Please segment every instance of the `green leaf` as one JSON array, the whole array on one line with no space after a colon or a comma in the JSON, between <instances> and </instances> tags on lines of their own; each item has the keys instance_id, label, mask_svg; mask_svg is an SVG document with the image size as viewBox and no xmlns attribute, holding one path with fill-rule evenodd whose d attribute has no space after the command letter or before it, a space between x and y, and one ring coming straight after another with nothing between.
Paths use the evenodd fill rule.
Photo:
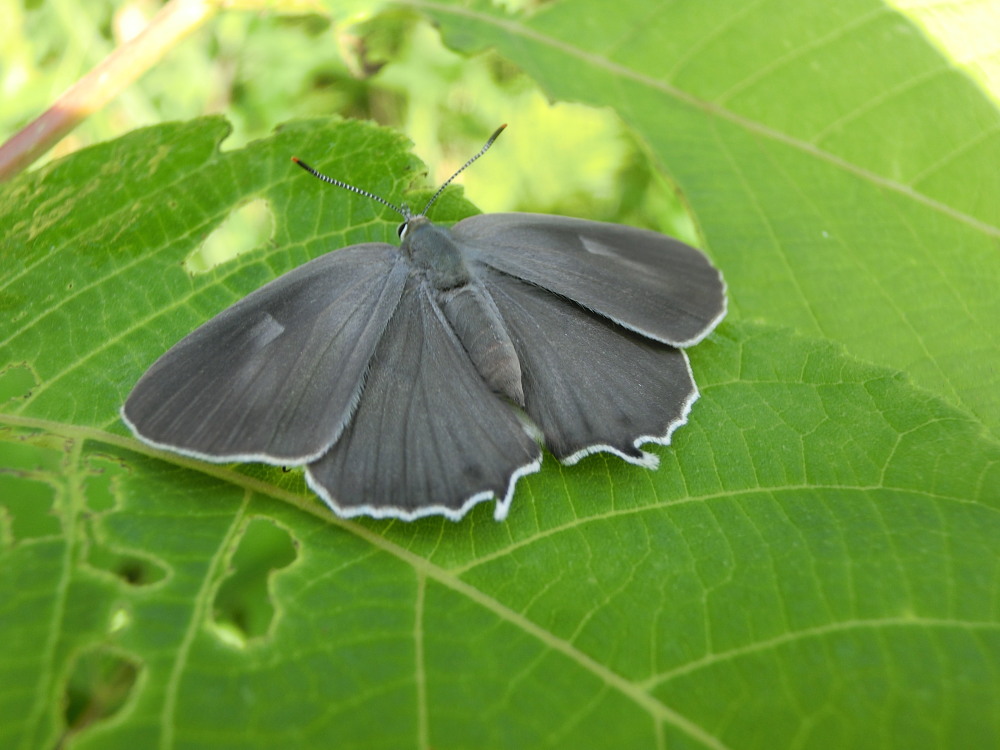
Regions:
<instances>
[{"instance_id":1,"label":"green leaf","mask_svg":"<svg viewBox=\"0 0 1000 750\"><path fill-rule=\"evenodd\" d=\"M462 4L416 2L441 25L445 40L465 50L493 47L519 64L555 98L611 107L647 142L653 156L678 185L695 216L709 250L729 277L735 315L789 325L809 334L842 342L856 355L907 372L914 381L971 412L995 435L1000 435L1000 373L995 364L1000 345L1000 267L997 251L1000 240L1000 119L995 106L969 78L931 46L909 20L875 0L828 3L791 0L751 5L735 0L705 4L627 0L610 5L594 0L546 5L534 16L510 16L483 0Z\"/></svg>"},{"instance_id":2,"label":"green leaf","mask_svg":"<svg viewBox=\"0 0 1000 750\"><path fill-rule=\"evenodd\" d=\"M946 748L988 746L1000 732L998 591L1000 450L996 437L996 220L995 181L985 155L997 114L903 19L875 4L750 6L614 4L556 3L531 16L506 16L484 6L433 6L449 40L470 48L495 43L559 96L612 105L647 142L653 159L676 180L730 288L732 312L718 332L690 352L703 397L652 473L600 455L565 469L553 461L519 484L508 521L498 524L482 504L458 524L435 517L412 523L337 520L304 488L300 473L259 466L216 466L154 451L130 437L117 411L141 371L185 333L267 280L328 250L367 240L392 240L398 218L375 203L311 182L288 159L292 155L396 202L423 185L422 168L394 133L360 123L298 122L240 150L218 150L229 128L220 118L157 126L78 153L0 188L0 577L0 743L5 747L465 747ZM202 251L226 220L236 257L221 260ZM473 211L452 191L433 214L444 223ZM907 113L933 99L934 124ZM941 180L961 155L967 179ZM248 204L270 216L240 228ZM984 133L955 151L962 126ZM917 83L949 82L929 98Z\"/></svg>"}]
</instances>

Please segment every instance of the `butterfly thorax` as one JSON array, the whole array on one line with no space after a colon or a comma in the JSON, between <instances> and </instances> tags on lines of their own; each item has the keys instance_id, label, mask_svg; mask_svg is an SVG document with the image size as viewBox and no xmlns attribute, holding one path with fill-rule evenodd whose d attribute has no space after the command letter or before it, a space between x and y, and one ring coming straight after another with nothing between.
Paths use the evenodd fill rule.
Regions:
<instances>
[{"instance_id":1,"label":"butterfly thorax","mask_svg":"<svg viewBox=\"0 0 1000 750\"><path fill-rule=\"evenodd\" d=\"M435 225L423 216L412 217L407 223L406 230L401 245L402 250L416 268L422 270L428 281L438 290L446 290L461 286L469 282L471 275L463 260L461 253L449 230Z\"/></svg>"}]
</instances>

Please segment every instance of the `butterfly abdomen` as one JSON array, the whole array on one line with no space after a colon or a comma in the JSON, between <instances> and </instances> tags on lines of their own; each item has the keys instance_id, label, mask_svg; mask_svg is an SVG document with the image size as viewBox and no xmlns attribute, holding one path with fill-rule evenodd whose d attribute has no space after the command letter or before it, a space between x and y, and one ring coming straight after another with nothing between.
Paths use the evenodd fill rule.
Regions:
<instances>
[{"instance_id":1,"label":"butterfly abdomen","mask_svg":"<svg viewBox=\"0 0 1000 750\"><path fill-rule=\"evenodd\" d=\"M438 293L438 302L451 328L456 334L480 375L493 391L505 396L524 407L521 367L507 330L492 298L478 280L472 280L466 285Z\"/></svg>"}]
</instances>

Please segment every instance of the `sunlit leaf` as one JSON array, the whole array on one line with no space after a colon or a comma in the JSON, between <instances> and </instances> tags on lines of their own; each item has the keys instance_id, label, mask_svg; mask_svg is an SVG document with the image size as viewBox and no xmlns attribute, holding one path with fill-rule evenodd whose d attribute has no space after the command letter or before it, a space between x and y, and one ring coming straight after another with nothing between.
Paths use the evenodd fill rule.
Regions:
<instances>
[{"instance_id":1,"label":"sunlit leaf","mask_svg":"<svg viewBox=\"0 0 1000 750\"><path fill-rule=\"evenodd\" d=\"M310 180L288 160L293 155L397 202L429 188L403 137L370 125L330 120L295 123L241 149L219 150L229 128L217 117L158 126L80 152L0 187L0 643L0 743L3 747L672 748L945 748L990 746L1000 734L1000 581L999 304L997 114L992 103L904 18L879 3L592 2L547 3L532 14L513 14L485 4L416 4L440 23L446 41L466 51L494 45L556 96L613 108L647 145L658 169L677 183L709 252L727 276L732 312L715 334L690 352L702 396L653 473L601 455L564 469L548 456L542 471L521 481L506 523L481 504L459 524L433 517L412 523L337 520L307 491L298 472L258 466L216 466L153 451L134 440L118 419L118 407L144 368L188 331L266 281L324 252L364 240L394 240L397 217L376 204ZM454 192L433 213L443 224L475 211ZM237 231L252 205L251 230Z\"/></svg>"}]
</instances>

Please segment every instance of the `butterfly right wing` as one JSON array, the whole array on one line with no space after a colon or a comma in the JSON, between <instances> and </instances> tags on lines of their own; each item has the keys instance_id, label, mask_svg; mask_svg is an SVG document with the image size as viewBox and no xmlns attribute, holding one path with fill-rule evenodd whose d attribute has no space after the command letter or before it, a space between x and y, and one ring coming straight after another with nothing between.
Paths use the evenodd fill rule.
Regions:
<instances>
[{"instance_id":1,"label":"butterfly right wing","mask_svg":"<svg viewBox=\"0 0 1000 750\"><path fill-rule=\"evenodd\" d=\"M481 263L566 298L648 338L679 347L687 347L703 339L722 319L726 310L725 285L720 274L701 251L659 233L623 225L556 216L521 213L477 215L463 220L451 228L468 261Z\"/></svg>"},{"instance_id":2,"label":"butterfly right wing","mask_svg":"<svg viewBox=\"0 0 1000 750\"><path fill-rule=\"evenodd\" d=\"M328 253L272 281L209 320L160 357L138 381L122 408L122 418L140 440L153 445L212 462L253 461L292 465L304 464L324 454L344 430L359 400L372 355L400 299L409 268L395 246L371 242Z\"/></svg>"},{"instance_id":3,"label":"butterfly right wing","mask_svg":"<svg viewBox=\"0 0 1000 750\"><path fill-rule=\"evenodd\" d=\"M656 456L640 449L645 442L668 443L674 430L685 422L698 393L686 355L680 348L698 342L719 323L726 311L725 286L719 272L700 251L664 235L627 226L554 216L530 214L486 214L464 219L451 230L474 274L484 285L504 321L520 363L525 410L544 435L546 446L562 461L570 464L595 451L610 451L637 465L655 466Z\"/></svg>"}]
</instances>

